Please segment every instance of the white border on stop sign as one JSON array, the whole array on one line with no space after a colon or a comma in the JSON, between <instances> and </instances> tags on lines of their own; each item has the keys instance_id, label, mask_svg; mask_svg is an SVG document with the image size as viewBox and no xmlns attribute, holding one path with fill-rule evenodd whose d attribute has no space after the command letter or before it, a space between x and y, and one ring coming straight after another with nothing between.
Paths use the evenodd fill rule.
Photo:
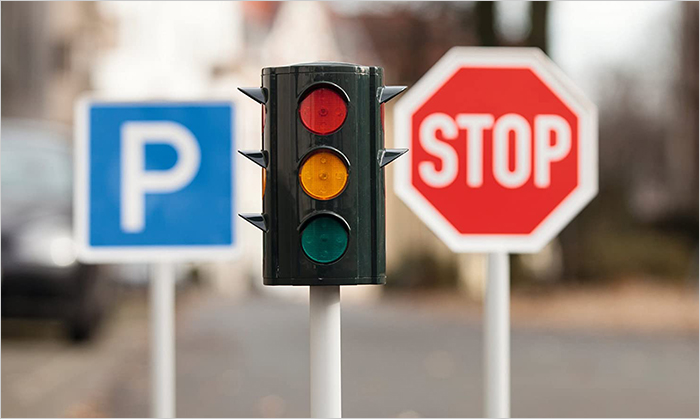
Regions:
<instances>
[{"instance_id":1,"label":"white border on stop sign","mask_svg":"<svg viewBox=\"0 0 700 419\"><path fill-rule=\"evenodd\" d=\"M452 251L457 253L482 252L534 253L539 251L549 242L596 196L598 189L598 125L597 108L563 72L539 48L452 47L398 102L394 110L394 147L409 148L409 157L396 160L394 183L395 192L400 198ZM420 107L462 67L483 67L530 68L548 88L578 116L579 185L529 234L481 234L465 235L459 232L411 183L412 172L410 150L412 141L411 116Z\"/></svg>"}]
</instances>

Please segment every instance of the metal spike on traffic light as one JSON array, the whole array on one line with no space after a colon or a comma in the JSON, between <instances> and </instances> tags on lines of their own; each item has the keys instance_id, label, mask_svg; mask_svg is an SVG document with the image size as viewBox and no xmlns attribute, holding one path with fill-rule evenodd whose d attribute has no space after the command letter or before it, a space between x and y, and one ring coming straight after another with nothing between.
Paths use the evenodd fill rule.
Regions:
<instances>
[{"instance_id":1,"label":"metal spike on traffic light","mask_svg":"<svg viewBox=\"0 0 700 419\"><path fill-rule=\"evenodd\" d=\"M380 167L384 167L402 155L409 151L406 149L385 149L379 151L378 160Z\"/></svg>"},{"instance_id":2,"label":"metal spike on traffic light","mask_svg":"<svg viewBox=\"0 0 700 419\"><path fill-rule=\"evenodd\" d=\"M238 90L245 94L250 98L261 104L265 104L267 100L267 95L265 89L260 87L254 88L240 88L239 86Z\"/></svg>"},{"instance_id":3,"label":"metal spike on traffic light","mask_svg":"<svg viewBox=\"0 0 700 419\"><path fill-rule=\"evenodd\" d=\"M255 163L256 164L263 168L267 168L268 160L267 153L264 151L244 151L238 150L239 153Z\"/></svg>"},{"instance_id":4,"label":"metal spike on traffic light","mask_svg":"<svg viewBox=\"0 0 700 419\"><path fill-rule=\"evenodd\" d=\"M250 223L264 232L268 231L267 223L263 214L237 214L242 218Z\"/></svg>"},{"instance_id":5,"label":"metal spike on traffic light","mask_svg":"<svg viewBox=\"0 0 700 419\"><path fill-rule=\"evenodd\" d=\"M379 99L379 103L385 103L404 91L408 87L404 86L386 86L381 88Z\"/></svg>"},{"instance_id":6,"label":"metal spike on traffic light","mask_svg":"<svg viewBox=\"0 0 700 419\"><path fill-rule=\"evenodd\" d=\"M397 96L405 87L383 85L383 69L346 63L316 62L288 66L263 68L261 87L238 89L263 105L263 151L240 151L244 156L263 168L263 214L240 214L243 218L263 231L263 275L265 285L337 285L382 284L386 282L385 195L384 167L407 151L403 149L385 149L382 104Z\"/></svg>"}]
</instances>

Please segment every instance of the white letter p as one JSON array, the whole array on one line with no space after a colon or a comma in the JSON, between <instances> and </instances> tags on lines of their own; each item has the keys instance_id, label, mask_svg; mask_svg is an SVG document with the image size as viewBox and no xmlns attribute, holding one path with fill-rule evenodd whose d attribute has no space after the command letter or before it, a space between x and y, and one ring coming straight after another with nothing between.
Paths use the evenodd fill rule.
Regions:
<instances>
[{"instance_id":1,"label":"white letter p","mask_svg":"<svg viewBox=\"0 0 700 419\"><path fill-rule=\"evenodd\" d=\"M143 231L145 227L145 193L171 193L182 189L192 181L198 171L201 158L200 149L196 139L190 130L180 124L173 122L160 121L148 122L124 122L121 128L121 169L122 173L121 192L121 230L130 233L137 233ZM171 146L176 150L177 158L175 165L167 170L146 170L145 153L145 147L146 143L157 144L166 144Z\"/></svg>"}]
</instances>

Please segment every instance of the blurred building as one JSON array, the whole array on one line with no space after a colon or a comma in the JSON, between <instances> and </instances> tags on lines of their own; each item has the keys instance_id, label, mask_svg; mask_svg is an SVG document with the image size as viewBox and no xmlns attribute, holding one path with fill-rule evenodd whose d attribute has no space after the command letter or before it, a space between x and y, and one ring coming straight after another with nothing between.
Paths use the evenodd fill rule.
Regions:
<instances>
[{"instance_id":1,"label":"blurred building","mask_svg":"<svg viewBox=\"0 0 700 419\"><path fill-rule=\"evenodd\" d=\"M73 102L77 95L90 88L93 58L98 51L106 47L108 43L108 28L100 17L95 2L33 2L29 3L10 2L2 4L2 115L11 117L54 120L68 123L72 122Z\"/></svg>"}]
</instances>

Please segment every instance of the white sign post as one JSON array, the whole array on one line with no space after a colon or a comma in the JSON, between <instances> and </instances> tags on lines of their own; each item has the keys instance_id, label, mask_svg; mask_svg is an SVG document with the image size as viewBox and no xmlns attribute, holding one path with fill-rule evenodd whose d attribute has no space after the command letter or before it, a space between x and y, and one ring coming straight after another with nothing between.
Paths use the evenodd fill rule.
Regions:
<instances>
[{"instance_id":1,"label":"white sign post","mask_svg":"<svg viewBox=\"0 0 700 419\"><path fill-rule=\"evenodd\" d=\"M311 418L340 418L342 414L341 399L341 319L340 286L310 286L309 290L310 294L310 384Z\"/></svg>"},{"instance_id":2,"label":"white sign post","mask_svg":"<svg viewBox=\"0 0 700 419\"><path fill-rule=\"evenodd\" d=\"M453 252L488 252L488 269L484 308L484 354L485 414L489 417L510 417L509 301L510 293L509 253L537 253L563 229L597 193L597 109L576 87L538 48L472 48L454 47L398 101L395 110L395 146L410 149L409 156L396 162L395 192Z\"/></svg>"},{"instance_id":3,"label":"white sign post","mask_svg":"<svg viewBox=\"0 0 700 419\"><path fill-rule=\"evenodd\" d=\"M170 263L158 263L151 266L150 302L151 362L152 367L151 372L152 399L151 410L151 416L155 418L170 418L175 417L175 278L174 264Z\"/></svg>"},{"instance_id":4,"label":"white sign post","mask_svg":"<svg viewBox=\"0 0 700 419\"><path fill-rule=\"evenodd\" d=\"M509 255L505 253L489 253L488 258L488 276L484 301L484 362L485 416L491 418L510 418L510 309L510 282Z\"/></svg>"},{"instance_id":5,"label":"white sign post","mask_svg":"<svg viewBox=\"0 0 700 419\"><path fill-rule=\"evenodd\" d=\"M150 298L152 417L175 418L175 263L192 261L233 259L236 253L235 162L235 106L231 100L176 102L127 102L84 99L77 104L76 113L74 224L78 256L85 263L150 263Z\"/></svg>"}]
</instances>

